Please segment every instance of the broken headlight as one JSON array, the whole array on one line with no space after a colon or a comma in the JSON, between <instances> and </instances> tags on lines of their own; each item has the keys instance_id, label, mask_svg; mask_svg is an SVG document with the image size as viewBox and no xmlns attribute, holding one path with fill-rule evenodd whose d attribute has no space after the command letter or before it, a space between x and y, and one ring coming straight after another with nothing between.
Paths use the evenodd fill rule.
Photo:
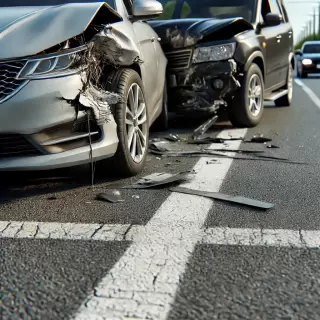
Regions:
<instances>
[{"instance_id":1,"label":"broken headlight","mask_svg":"<svg viewBox=\"0 0 320 320\"><path fill-rule=\"evenodd\" d=\"M237 45L233 42L234 43L230 43L212 46L200 47L196 48L193 55L193 60L192 58L193 63L197 63L213 61L217 61L226 60L232 58L234 54L236 46Z\"/></svg>"},{"instance_id":2,"label":"broken headlight","mask_svg":"<svg viewBox=\"0 0 320 320\"><path fill-rule=\"evenodd\" d=\"M37 79L45 79L64 76L71 75L79 72L80 68L79 62L84 51L87 47L83 46L77 49L62 51L58 53L45 56L41 57L28 59L24 67L18 75L17 78L20 79L26 79L30 80Z\"/></svg>"}]
</instances>

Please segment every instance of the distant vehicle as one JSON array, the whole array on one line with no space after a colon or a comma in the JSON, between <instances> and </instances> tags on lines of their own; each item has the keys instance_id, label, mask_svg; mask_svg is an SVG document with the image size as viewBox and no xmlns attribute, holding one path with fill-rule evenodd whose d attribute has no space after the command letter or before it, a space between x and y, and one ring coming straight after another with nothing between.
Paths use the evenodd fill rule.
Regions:
<instances>
[{"instance_id":1,"label":"distant vehicle","mask_svg":"<svg viewBox=\"0 0 320 320\"><path fill-rule=\"evenodd\" d=\"M122 0L97 1L93 0L1 0L0 5L0 149L0 171L33 170L42 170L73 166L100 160L99 167L105 172L111 164L119 174L126 176L135 175L143 169L148 151L149 127L157 120L160 126L167 127L167 112L165 82L167 61L154 30L144 20L162 13L162 4L154 0L136 0L133 6ZM85 80L89 90L81 94ZM107 99L111 99L112 94L117 101L111 104ZM99 90L94 91L93 82L99 86ZM89 76L98 72L99 76ZM104 161L111 157L112 161Z\"/></svg>"},{"instance_id":2,"label":"distant vehicle","mask_svg":"<svg viewBox=\"0 0 320 320\"><path fill-rule=\"evenodd\" d=\"M296 50L295 53L297 57L297 76L300 78L306 78L309 74L316 73L320 73L320 41L305 41L301 49Z\"/></svg>"},{"instance_id":3,"label":"distant vehicle","mask_svg":"<svg viewBox=\"0 0 320 320\"><path fill-rule=\"evenodd\" d=\"M282 1L271 0L160 0L164 8L162 15L155 20L148 21L162 39L161 44L168 60L167 76L169 109L190 114L215 112L218 106L226 106L232 125L250 127L257 125L262 120L264 105L264 100L273 100L277 106L290 106L292 98L293 82L293 72L295 65L293 46L293 31L285 8Z\"/></svg>"}]
</instances>

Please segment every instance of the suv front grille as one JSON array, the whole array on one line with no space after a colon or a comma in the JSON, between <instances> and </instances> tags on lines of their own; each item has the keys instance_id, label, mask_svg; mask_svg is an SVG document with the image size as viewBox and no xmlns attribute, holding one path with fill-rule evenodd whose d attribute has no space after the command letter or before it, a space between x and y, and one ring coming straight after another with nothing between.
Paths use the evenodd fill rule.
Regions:
<instances>
[{"instance_id":1,"label":"suv front grille","mask_svg":"<svg viewBox=\"0 0 320 320\"><path fill-rule=\"evenodd\" d=\"M0 134L0 159L5 158L19 157L30 156L41 155L40 151L37 149L29 142L22 136L17 134Z\"/></svg>"},{"instance_id":2,"label":"suv front grille","mask_svg":"<svg viewBox=\"0 0 320 320\"><path fill-rule=\"evenodd\" d=\"M186 49L188 50L182 50L170 52L167 52L166 55L168 62L168 70L178 70L185 69L189 67L192 54L192 50L190 49Z\"/></svg>"},{"instance_id":3,"label":"suv front grille","mask_svg":"<svg viewBox=\"0 0 320 320\"><path fill-rule=\"evenodd\" d=\"M14 62L0 63L0 103L1 103L9 99L20 90L21 90L24 85L29 81L27 80L17 80L16 77L24 66L26 62L22 61L16 61Z\"/></svg>"}]
</instances>

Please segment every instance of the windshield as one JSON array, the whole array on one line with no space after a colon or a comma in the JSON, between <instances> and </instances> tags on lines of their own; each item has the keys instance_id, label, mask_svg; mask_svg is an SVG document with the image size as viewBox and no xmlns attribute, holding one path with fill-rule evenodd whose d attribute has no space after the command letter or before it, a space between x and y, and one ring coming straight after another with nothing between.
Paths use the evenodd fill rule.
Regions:
<instances>
[{"instance_id":1,"label":"windshield","mask_svg":"<svg viewBox=\"0 0 320 320\"><path fill-rule=\"evenodd\" d=\"M186 0L159 0L162 4L164 9L162 15L157 18L160 20L172 19L189 18L225 18L242 17L248 21L248 22L252 22L253 20L255 9L255 0Z\"/></svg>"},{"instance_id":2,"label":"windshield","mask_svg":"<svg viewBox=\"0 0 320 320\"><path fill-rule=\"evenodd\" d=\"M103 1L93 0L1 0L0 3L0 7L12 7L33 6L52 6L65 4L70 3L88 3L101 2L105 2L111 6L113 8L115 8L114 0L107 0Z\"/></svg>"},{"instance_id":3,"label":"windshield","mask_svg":"<svg viewBox=\"0 0 320 320\"><path fill-rule=\"evenodd\" d=\"M305 46L303 50L303 53L320 53L320 43L318 44L310 44Z\"/></svg>"}]
</instances>

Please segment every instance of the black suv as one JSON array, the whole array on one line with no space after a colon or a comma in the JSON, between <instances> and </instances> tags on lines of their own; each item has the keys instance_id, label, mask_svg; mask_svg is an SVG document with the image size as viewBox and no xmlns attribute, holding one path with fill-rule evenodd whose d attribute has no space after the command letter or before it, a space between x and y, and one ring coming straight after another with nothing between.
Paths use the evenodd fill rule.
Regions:
<instances>
[{"instance_id":1,"label":"black suv","mask_svg":"<svg viewBox=\"0 0 320 320\"><path fill-rule=\"evenodd\" d=\"M295 55L296 53L297 59L297 76L301 78L305 78L311 73L320 73L320 41L306 41L303 45L301 50L296 50Z\"/></svg>"},{"instance_id":2,"label":"black suv","mask_svg":"<svg viewBox=\"0 0 320 320\"><path fill-rule=\"evenodd\" d=\"M221 106L227 107L230 120L234 126L252 127L258 124L262 118L264 106L264 99L274 101L277 106L287 106L291 105L294 68L293 31L285 8L281 0L160 0L164 8L163 14L157 19L149 22L161 39L161 43L168 60L167 80L169 100L169 110L187 113L214 113Z\"/></svg>"}]
</instances>

